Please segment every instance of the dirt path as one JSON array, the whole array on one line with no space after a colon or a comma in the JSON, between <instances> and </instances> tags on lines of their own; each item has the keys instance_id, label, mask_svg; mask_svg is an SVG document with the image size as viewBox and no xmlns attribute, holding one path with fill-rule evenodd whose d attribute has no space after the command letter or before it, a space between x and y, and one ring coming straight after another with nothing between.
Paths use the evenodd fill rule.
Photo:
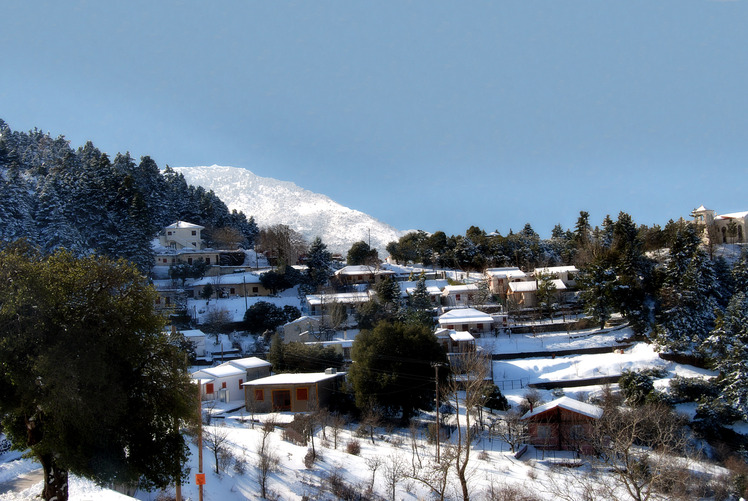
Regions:
<instances>
[{"instance_id":1,"label":"dirt path","mask_svg":"<svg viewBox=\"0 0 748 501\"><path fill-rule=\"evenodd\" d=\"M43 481L43 470L39 468L20 475L14 479L6 482L0 483L0 495L10 492L20 492L27 489L40 482Z\"/></svg>"}]
</instances>

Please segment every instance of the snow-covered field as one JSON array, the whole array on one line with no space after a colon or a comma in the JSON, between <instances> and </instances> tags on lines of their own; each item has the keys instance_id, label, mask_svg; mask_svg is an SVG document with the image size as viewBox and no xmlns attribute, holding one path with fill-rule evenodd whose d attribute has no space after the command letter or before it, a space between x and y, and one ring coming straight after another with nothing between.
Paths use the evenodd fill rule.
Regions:
<instances>
[{"instance_id":1,"label":"snow-covered field","mask_svg":"<svg viewBox=\"0 0 748 501\"><path fill-rule=\"evenodd\" d=\"M342 431L335 449L332 443L332 428L327 428L325 440L321 431L316 434L315 445L321 457L310 469L303 462L308 448L285 441L279 426L269 436L270 451L278 458L278 470L268 476L268 488L278 500L335 499L329 492L330 478L342 478L344 483L361 492L372 487L367 499L389 498L388 472L401 462L408 473L423 473L433 462L435 447L427 442L422 430L418 435L416 457L408 430L379 428L373 445L368 438L355 436L356 423L349 423ZM628 337L629 331L614 330L602 333L577 333L572 340L567 334L519 335L482 338L479 342L486 350L534 351L545 348L550 355L536 358L493 361L493 376L496 384L511 380L523 381L515 388L505 387L504 393L512 404L520 402L527 391L526 382L575 379L620 374L622 370L658 367L668 371L668 376L656 384L667 385L667 379L676 373L685 376L712 376L708 371L661 360L649 345L640 343L619 352L553 357L553 350L617 345L617 339ZM564 457L563 453L541 455L532 449L519 460L510 453L508 445L500 440L486 438L474 444L470 485L476 499L489 488L514 486L524 489L541 499L555 499L559 481L571 483L576 470L554 468L554 462ZM259 500L257 448L262 434L259 422L251 426L247 412L220 413L220 406L213 410L219 413L205 429L206 433L226 433L226 445L235 461L219 474L215 474L215 464L211 450L204 449L204 470L207 478L203 499L225 501L246 499ZM74 478L71 482L71 499L125 499L112 491L99 490L90 482ZM430 499L430 492L426 485L414 479L402 478L396 484L396 500ZM0 483L38 466L28 459L0 464ZM195 500L199 498L193 475L198 471L198 450L193 442L191 450L189 482L182 487L183 498ZM42 490L39 483L25 491L0 494L0 500L30 500ZM571 396L584 396L601 390L599 386L567 389ZM279 422L289 422L291 414L255 415L256 420L275 419ZM360 445L360 455L346 453L346 443L356 440ZM136 498L144 501L156 499L158 493L138 492ZM452 478L448 492L449 499L455 497L458 482ZM549 401L556 397L549 391L539 390L543 400ZM372 470L375 463L380 463L374 475ZM552 467L555 476L547 477ZM425 421L432 417L424 414Z\"/></svg>"}]
</instances>

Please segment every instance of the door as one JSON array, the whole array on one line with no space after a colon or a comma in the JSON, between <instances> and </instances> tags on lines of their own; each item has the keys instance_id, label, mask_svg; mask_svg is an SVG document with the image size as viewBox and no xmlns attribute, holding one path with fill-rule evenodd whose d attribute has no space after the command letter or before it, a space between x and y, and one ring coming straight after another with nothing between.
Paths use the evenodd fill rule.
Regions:
<instances>
[{"instance_id":1,"label":"door","mask_svg":"<svg viewBox=\"0 0 748 501\"><path fill-rule=\"evenodd\" d=\"M273 390L272 393L273 409L277 411L291 411L291 390Z\"/></svg>"}]
</instances>

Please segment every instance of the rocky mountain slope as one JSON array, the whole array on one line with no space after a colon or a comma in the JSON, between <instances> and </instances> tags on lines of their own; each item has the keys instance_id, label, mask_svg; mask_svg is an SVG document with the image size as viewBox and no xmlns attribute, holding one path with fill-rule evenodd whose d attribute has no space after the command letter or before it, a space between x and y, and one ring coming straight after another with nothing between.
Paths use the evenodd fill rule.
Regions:
<instances>
[{"instance_id":1,"label":"rocky mountain slope","mask_svg":"<svg viewBox=\"0 0 748 501\"><path fill-rule=\"evenodd\" d=\"M380 256L386 255L385 247L390 242L398 239L404 233L364 213L342 206L326 196L301 188L294 183L256 175L247 169L215 165L198 167L178 167L173 169L183 174L188 183L211 190L231 209L243 211L248 217L252 215L260 228L276 224L285 224L302 234L309 242L318 235L332 252L346 253L353 243L357 241L371 241L371 245L379 250Z\"/></svg>"}]
</instances>

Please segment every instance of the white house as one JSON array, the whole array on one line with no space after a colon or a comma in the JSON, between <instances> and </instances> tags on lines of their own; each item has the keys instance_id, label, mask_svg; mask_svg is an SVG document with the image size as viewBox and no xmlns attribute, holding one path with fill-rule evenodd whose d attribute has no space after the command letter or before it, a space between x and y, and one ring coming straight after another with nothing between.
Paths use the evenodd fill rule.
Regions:
<instances>
[{"instance_id":1,"label":"white house","mask_svg":"<svg viewBox=\"0 0 748 501\"><path fill-rule=\"evenodd\" d=\"M308 314L312 316L319 316L327 314L331 304L338 303L345 305L348 316L353 314L359 306L367 302L371 299L371 291L364 291L362 292L334 293L328 294L319 294L307 295L305 298L305 309Z\"/></svg>"},{"instance_id":2,"label":"white house","mask_svg":"<svg viewBox=\"0 0 748 501\"><path fill-rule=\"evenodd\" d=\"M719 215L715 215L715 210L707 209L702 205L698 208L693 210L691 214L695 222L706 226L705 230L704 239L708 238L707 233L708 227L713 227L717 238L717 243L742 243L746 241L746 236L748 232L748 211L730 213Z\"/></svg>"},{"instance_id":3,"label":"white house","mask_svg":"<svg viewBox=\"0 0 748 501\"><path fill-rule=\"evenodd\" d=\"M561 266L540 268L536 268L533 273L536 280L542 275L549 275L562 281L566 288L572 288L576 286L576 277L579 271L575 266L572 265L568 266Z\"/></svg>"},{"instance_id":4,"label":"white house","mask_svg":"<svg viewBox=\"0 0 748 501\"><path fill-rule=\"evenodd\" d=\"M373 266L361 265L349 265L336 271L334 274L335 279L342 285L367 284L374 284L382 281L385 277L389 276L394 278L396 274L394 271Z\"/></svg>"},{"instance_id":5,"label":"white house","mask_svg":"<svg viewBox=\"0 0 748 501\"><path fill-rule=\"evenodd\" d=\"M201 369L192 373L192 379L199 381L201 388L201 396L203 400L211 400L216 399L226 402L243 401L245 398L243 384L249 380L258 379L269 375L271 366L269 362L254 357L250 357L222 363L215 367Z\"/></svg>"},{"instance_id":6,"label":"white house","mask_svg":"<svg viewBox=\"0 0 748 501\"><path fill-rule=\"evenodd\" d=\"M198 329L192 329L190 330L185 330L181 332L185 339L191 343L197 357L204 357L206 354L206 334L202 331Z\"/></svg>"},{"instance_id":7,"label":"white house","mask_svg":"<svg viewBox=\"0 0 748 501\"><path fill-rule=\"evenodd\" d=\"M509 289L507 293L507 299L512 301L519 307L533 307L537 305L537 295L538 283L534 280L529 281L517 282L509 282ZM556 293L567 289L566 284L560 279L555 279L550 281L555 287Z\"/></svg>"},{"instance_id":8,"label":"white house","mask_svg":"<svg viewBox=\"0 0 748 501\"><path fill-rule=\"evenodd\" d=\"M487 278L490 291L495 294L505 297L508 290L508 285L510 282L525 281L527 276L526 273L521 270L517 267L504 267L500 268L490 268L486 269L485 274Z\"/></svg>"},{"instance_id":9,"label":"white house","mask_svg":"<svg viewBox=\"0 0 748 501\"><path fill-rule=\"evenodd\" d=\"M438 323L440 328L457 331L464 331L475 334L478 334L491 332L494 320L492 316L478 310L471 308L456 308L445 313L438 318Z\"/></svg>"},{"instance_id":10,"label":"white house","mask_svg":"<svg viewBox=\"0 0 748 501\"><path fill-rule=\"evenodd\" d=\"M460 306L468 306L474 303L476 295L479 289L477 284L469 284L467 285L449 285L444 288L442 292L442 305L453 307Z\"/></svg>"},{"instance_id":11,"label":"white house","mask_svg":"<svg viewBox=\"0 0 748 501\"><path fill-rule=\"evenodd\" d=\"M320 320L318 317L302 316L294 320L285 324L278 329L284 343L316 341L315 334L320 334Z\"/></svg>"},{"instance_id":12,"label":"white house","mask_svg":"<svg viewBox=\"0 0 748 501\"><path fill-rule=\"evenodd\" d=\"M201 232L205 227L183 221L178 221L165 227L159 235L159 243L164 247L179 250L184 248L198 250L203 248Z\"/></svg>"}]
</instances>

